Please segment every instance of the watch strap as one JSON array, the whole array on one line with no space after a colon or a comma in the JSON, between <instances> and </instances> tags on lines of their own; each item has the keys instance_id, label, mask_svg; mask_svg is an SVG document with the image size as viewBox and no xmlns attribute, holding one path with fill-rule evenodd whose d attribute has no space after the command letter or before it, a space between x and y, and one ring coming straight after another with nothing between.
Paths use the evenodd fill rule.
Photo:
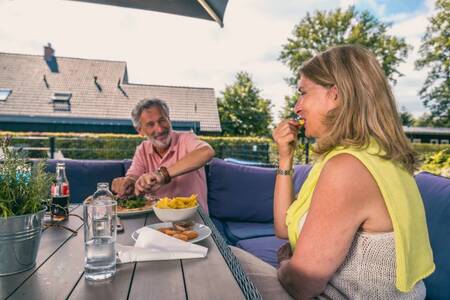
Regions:
<instances>
[{"instance_id":1,"label":"watch strap","mask_svg":"<svg viewBox=\"0 0 450 300\"><path fill-rule=\"evenodd\" d=\"M277 168L276 170L276 174L279 175L288 176L292 176L294 172L294 169L285 170L283 169Z\"/></svg>"}]
</instances>

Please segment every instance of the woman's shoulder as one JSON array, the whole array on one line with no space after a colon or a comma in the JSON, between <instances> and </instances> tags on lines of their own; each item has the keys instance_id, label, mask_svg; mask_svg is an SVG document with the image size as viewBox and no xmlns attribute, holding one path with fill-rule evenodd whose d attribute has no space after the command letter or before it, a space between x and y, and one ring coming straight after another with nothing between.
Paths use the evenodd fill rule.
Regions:
<instances>
[{"instance_id":1,"label":"woman's shoulder","mask_svg":"<svg viewBox=\"0 0 450 300\"><path fill-rule=\"evenodd\" d=\"M361 160L349 153L344 152L335 155L326 161L319 178L319 184L326 185L331 189L335 189L337 193L346 194L345 198L352 199L356 201L361 201L361 198L366 199L372 191L376 192L378 188L376 182L369 171Z\"/></svg>"},{"instance_id":2,"label":"woman's shoulder","mask_svg":"<svg viewBox=\"0 0 450 300\"><path fill-rule=\"evenodd\" d=\"M352 177L357 173L364 172L369 172L360 158L353 153L344 151L338 152L331 156L328 156L324 164L324 168L323 168L322 172L332 173L336 175L340 174L347 178Z\"/></svg>"}]
</instances>

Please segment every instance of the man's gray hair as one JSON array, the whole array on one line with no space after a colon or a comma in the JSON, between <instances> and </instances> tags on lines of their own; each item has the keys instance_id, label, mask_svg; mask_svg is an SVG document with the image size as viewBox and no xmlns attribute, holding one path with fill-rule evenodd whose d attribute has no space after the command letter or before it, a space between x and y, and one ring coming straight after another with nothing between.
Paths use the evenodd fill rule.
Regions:
<instances>
[{"instance_id":1,"label":"man's gray hair","mask_svg":"<svg viewBox=\"0 0 450 300\"><path fill-rule=\"evenodd\" d=\"M170 111L168 106L165 101L156 98L153 98L149 99L144 99L138 102L133 109L131 113L132 119L133 124L135 128L139 128L140 126L140 117L143 111L152 107L156 107L160 108L161 112L168 118L170 118L170 114L169 116Z\"/></svg>"}]
</instances>

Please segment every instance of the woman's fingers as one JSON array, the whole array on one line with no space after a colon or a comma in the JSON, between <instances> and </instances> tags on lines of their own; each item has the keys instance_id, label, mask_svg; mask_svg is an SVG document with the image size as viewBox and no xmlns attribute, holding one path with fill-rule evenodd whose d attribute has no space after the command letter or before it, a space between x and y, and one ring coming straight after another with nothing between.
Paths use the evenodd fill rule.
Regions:
<instances>
[{"instance_id":1,"label":"woman's fingers","mask_svg":"<svg viewBox=\"0 0 450 300\"><path fill-rule=\"evenodd\" d=\"M293 120L288 120L280 123L274 131L273 136L275 142L280 143L286 143L292 142L292 141L297 139L298 130L298 126L295 125L292 121Z\"/></svg>"}]
</instances>

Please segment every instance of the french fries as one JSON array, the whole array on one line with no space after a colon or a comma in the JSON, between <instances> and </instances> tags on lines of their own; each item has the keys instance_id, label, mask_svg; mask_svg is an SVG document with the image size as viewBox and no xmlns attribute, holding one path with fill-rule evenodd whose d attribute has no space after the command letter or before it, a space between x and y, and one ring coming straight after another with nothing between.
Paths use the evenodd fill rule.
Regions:
<instances>
[{"instance_id":1,"label":"french fries","mask_svg":"<svg viewBox=\"0 0 450 300\"><path fill-rule=\"evenodd\" d=\"M155 206L158 208L168 208L177 209L194 207L198 205L197 198L197 194L193 194L189 197L176 197L172 198L164 197L159 200Z\"/></svg>"}]
</instances>

